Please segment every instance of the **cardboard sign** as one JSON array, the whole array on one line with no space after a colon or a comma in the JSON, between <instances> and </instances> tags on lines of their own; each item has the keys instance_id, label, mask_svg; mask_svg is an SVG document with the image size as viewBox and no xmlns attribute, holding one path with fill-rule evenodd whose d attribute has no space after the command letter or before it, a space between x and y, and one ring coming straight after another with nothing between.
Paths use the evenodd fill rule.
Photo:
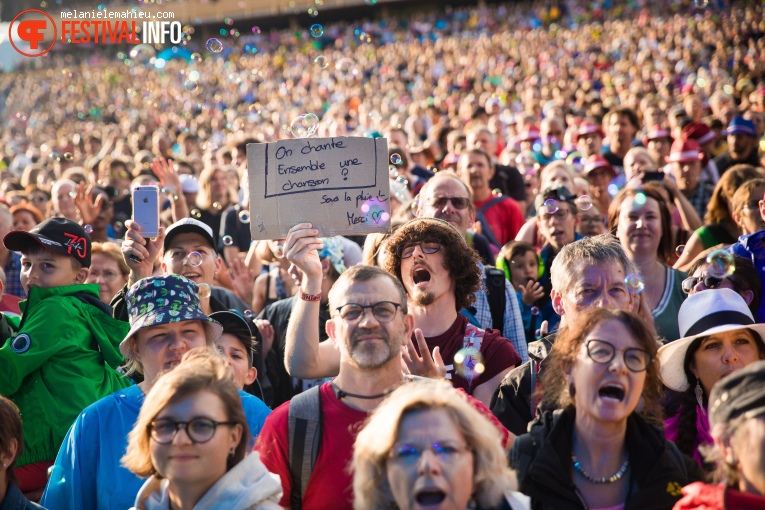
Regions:
<instances>
[{"instance_id":1,"label":"cardboard sign","mask_svg":"<svg viewBox=\"0 0 765 510\"><path fill-rule=\"evenodd\" d=\"M290 227L303 222L311 223L322 238L337 235L357 235L378 232L388 232L390 228L390 191L387 142L384 138L348 137L308 138L284 140L272 143L247 144L247 154L250 200L250 227L253 240L285 238Z\"/></svg>"}]
</instances>

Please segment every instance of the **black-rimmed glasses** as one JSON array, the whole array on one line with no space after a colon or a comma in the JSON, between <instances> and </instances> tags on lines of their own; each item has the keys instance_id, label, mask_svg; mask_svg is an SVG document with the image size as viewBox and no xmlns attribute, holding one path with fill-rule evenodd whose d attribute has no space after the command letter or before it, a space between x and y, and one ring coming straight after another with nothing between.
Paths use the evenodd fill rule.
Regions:
<instances>
[{"instance_id":1,"label":"black-rimmed glasses","mask_svg":"<svg viewBox=\"0 0 765 510\"><path fill-rule=\"evenodd\" d=\"M441 249L442 243L440 239L427 239L419 242L408 243L398 246L396 251L399 258L404 259L412 257L416 247L419 246L424 254L432 254L437 252Z\"/></svg>"},{"instance_id":2,"label":"black-rimmed glasses","mask_svg":"<svg viewBox=\"0 0 765 510\"><path fill-rule=\"evenodd\" d=\"M192 442L197 443L206 443L213 437L218 426L223 425L235 425L238 423L230 421L221 422L202 417L196 417L186 422L169 419L160 419L152 421L148 426L151 438L156 442L160 444L168 444L172 442L181 428L185 430L187 435Z\"/></svg>"},{"instance_id":3,"label":"black-rimmed glasses","mask_svg":"<svg viewBox=\"0 0 765 510\"><path fill-rule=\"evenodd\" d=\"M616 354L617 350L611 343L601 340L589 340L586 345L588 356L595 362L601 364L608 364L613 360ZM639 348L628 348L623 351L623 357L625 364L630 371L637 372L645 371L651 362L652 358L651 353Z\"/></svg>"},{"instance_id":4,"label":"black-rimmed glasses","mask_svg":"<svg viewBox=\"0 0 765 510\"><path fill-rule=\"evenodd\" d=\"M336 309L340 318L347 322L354 322L360 319L364 313L364 309L370 309L375 319L381 323L386 323L391 321L395 316L401 304L389 301L382 301L369 305L362 305L355 303L348 303Z\"/></svg>"},{"instance_id":5,"label":"black-rimmed glasses","mask_svg":"<svg viewBox=\"0 0 765 510\"><path fill-rule=\"evenodd\" d=\"M689 277L682 281L682 289L685 294L690 294L699 282L702 281L707 289L716 289L721 286L725 278L720 278L709 275L705 275L700 277Z\"/></svg>"}]
</instances>

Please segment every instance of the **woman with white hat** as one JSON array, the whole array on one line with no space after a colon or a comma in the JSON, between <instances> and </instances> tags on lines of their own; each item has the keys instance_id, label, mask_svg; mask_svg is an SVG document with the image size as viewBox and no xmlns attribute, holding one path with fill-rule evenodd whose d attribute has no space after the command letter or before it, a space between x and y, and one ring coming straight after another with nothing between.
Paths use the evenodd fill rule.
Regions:
<instances>
[{"instance_id":1,"label":"woman with white hat","mask_svg":"<svg viewBox=\"0 0 765 510\"><path fill-rule=\"evenodd\" d=\"M703 467L703 463L698 446L712 444L707 413L708 397L714 385L725 376L760 359L765 359L765 324L756 324L746 302L733 290L721 288L690 295L680 308L678 322L682 338L661 347L658 352L661 378L665 386L682 394L674 412L664 423L666 438L676 443L681 452L692 456Z\"/></svg>"}]
</instances>

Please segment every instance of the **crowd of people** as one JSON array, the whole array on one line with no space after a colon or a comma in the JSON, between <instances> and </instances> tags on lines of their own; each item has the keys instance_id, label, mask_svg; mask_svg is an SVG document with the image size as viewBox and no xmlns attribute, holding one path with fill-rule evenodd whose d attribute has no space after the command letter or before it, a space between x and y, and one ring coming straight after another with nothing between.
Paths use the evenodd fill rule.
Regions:
<instances>
[{"instance_id":1,"label":"crowd of people","mask_svg":"<svg viewBox=\"0 0 765 510\"><path fill-rule=\"evenodd\" d=\"M765 303L762 298L765 254L765 6L760 2L592 2L565 0L439 10L290 31L229 24L205 44L202 27L184 26L184 43L176 48L65 48L0 75L0 178L0 508L89 509L542 509L764 509L765 503ZM283 239L251 240L247 145L292 137L349 135L388 139L391 232L323 238L310 222L294 225ZM132 218L132 192L140 185L160 190L161 224L155 236Z\"/></svg>"}]
</instances>

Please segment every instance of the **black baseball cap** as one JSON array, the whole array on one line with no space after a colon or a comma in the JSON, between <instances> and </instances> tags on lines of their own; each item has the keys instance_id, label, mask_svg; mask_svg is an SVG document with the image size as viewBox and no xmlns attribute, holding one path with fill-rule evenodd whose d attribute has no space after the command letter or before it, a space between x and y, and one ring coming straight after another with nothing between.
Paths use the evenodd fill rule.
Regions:
<instances>
[{"instance_id":1,"label":"black baseball cap","mask_svg":"<svg viewBox=\"0 0 765 510\"><path fill-rule=\"evenodd\" d=\"M163 245L166 252L169 248L170 244L172 240L176 235L184 233L193 233L201 235L210 245L213 251L217 252L217 248L214 240L213 231L208 225L194 218L184 218L169 226L166 231L166 234Z\"/></svg>"},{"instance_id":2,"label":"black baseball cap","mask_svg":"<svg viewBox=\"0 0 765 510\"><path fill-rule=\"evenodd\" d=\"M227 333L236 337L244 346L248 351L250 365L254 364L254 344L253 337L257 336L253 330L258 328L248 320L238 310L225 310L212 313L209 317L220 323L223 328L222 333Z\"/></svg>"},{"instance_id":3,"label":"black baseball cap","mask_svg":"<svg viewBox=\"0 0 765 510\"><path fill-rule=\"evenodd\" d=\"M539 210L544 204L545 200L552 199L561 202L567 202L571 204L576 204L576 196L565 186L557 186L559 187L548 188L536 196L535 201L535 210Z\"/></svg>"},{"instance_id":4,"label":"black baseball cap","mask_svg":"<svg viewBox=\"0 0 765 510\"><path fill-rule=\"evenodd\" d=\"M50 218L35 226L28 232L18 230L10 232L4 237L3 242L6 248L12 251L24 251L29 245L33 241L52 253L74 257L85 267L91 267L91 240L83 228L77 223L66 218L55 217Z\"/></svg>"},{"instance_id":5,"label":"black baseball cap","mask_svg":"<svg viewBox=\"0 0 765 510\"><path fill-rule=\"evenodd\" d=\"M744 416L751 418L765 414L765 360L760 360L730 374L716 383L710 392L709 403L709 420L711 426L721 423L729 423L739 417Z\"/></svg>"}]
</instances>

